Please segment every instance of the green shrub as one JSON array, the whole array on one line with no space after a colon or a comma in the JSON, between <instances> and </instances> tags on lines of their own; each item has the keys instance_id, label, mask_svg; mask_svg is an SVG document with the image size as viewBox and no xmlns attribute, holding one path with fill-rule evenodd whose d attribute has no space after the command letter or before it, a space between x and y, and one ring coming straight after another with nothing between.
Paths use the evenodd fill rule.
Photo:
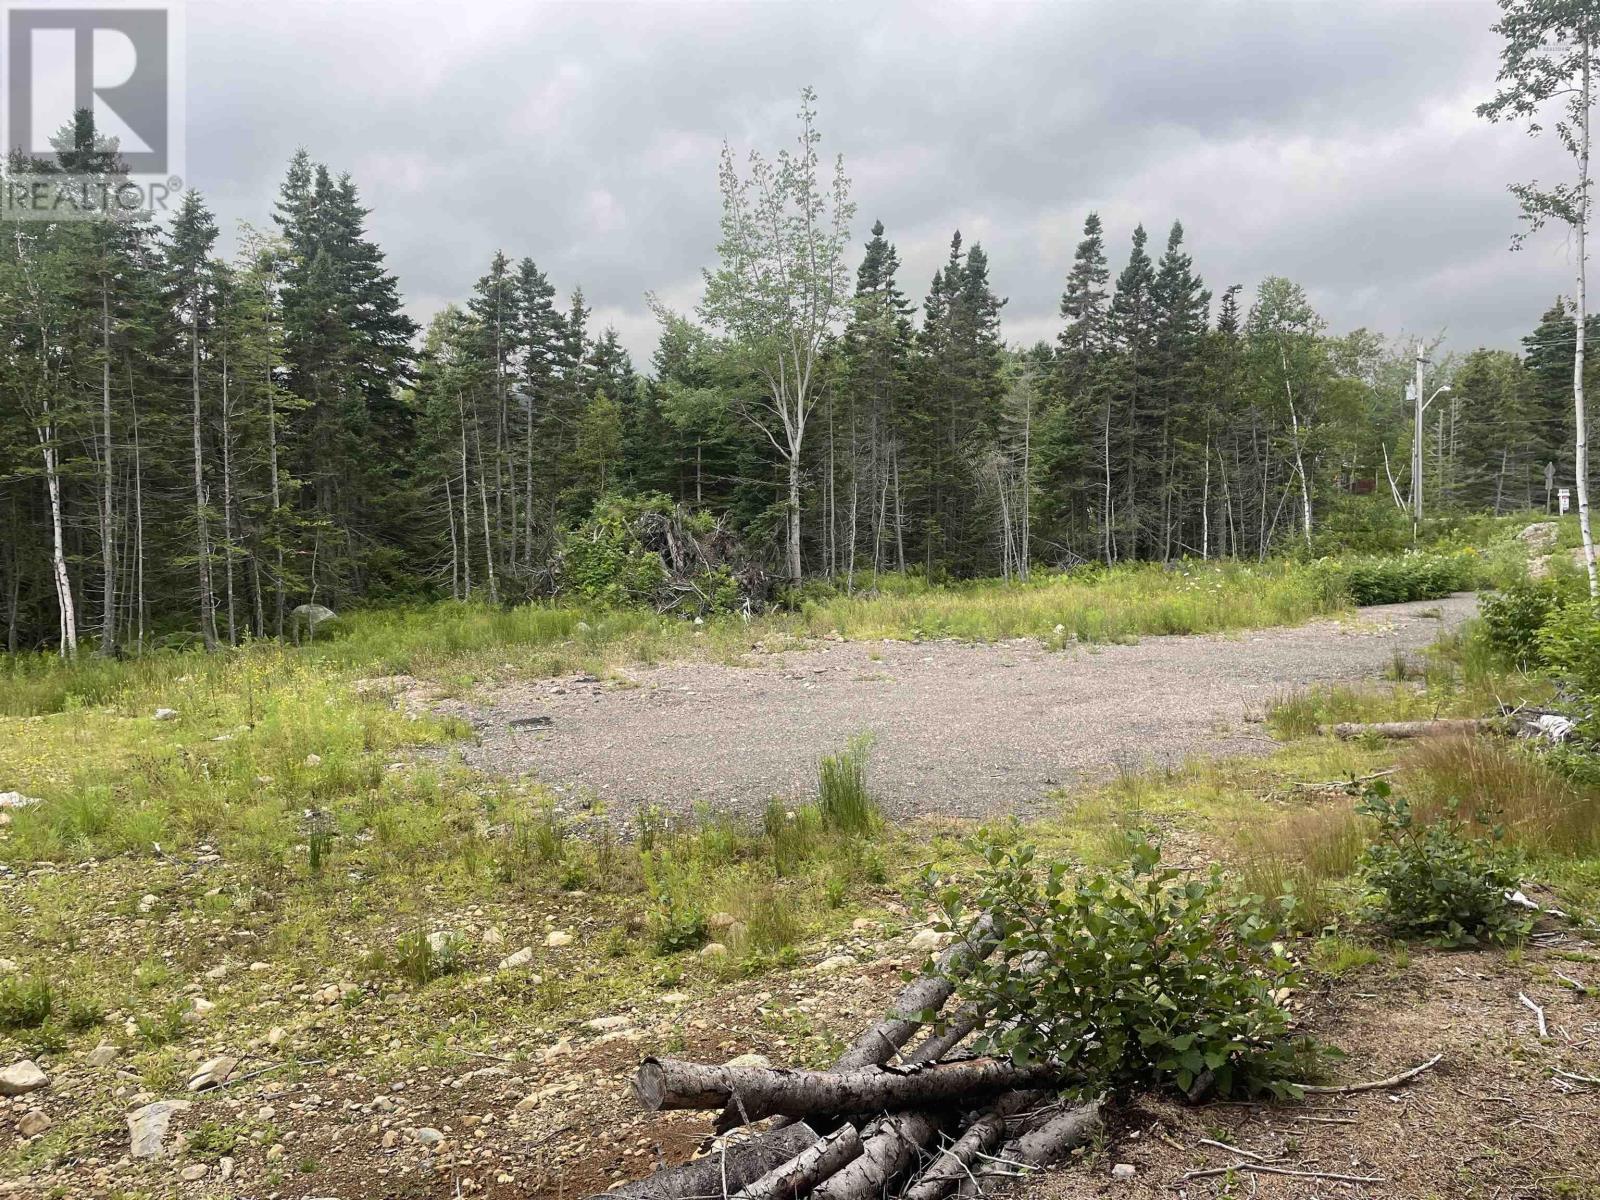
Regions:
<instances>
[{"instance_id":1,"label":"green shrub","mask_svg":"<svg viewBox=\"0 0 1600 1200\"><path fill-rule=\"evenodd\" d=\"M418 988L460 970L462 966L460 939L452 934L437 936L419 929L402 936L397 943L392 962L394 972Z\"/></svg>"},{"instance_id":2,"label":"green shrub","mask_svg":"<svg viewBox=\"0 0 1600 1200\"><path fill-rule=\"evenodd\" d=\"M1564 605L1551 612L1537 634L1538 655L1542 663L1591 705L1600 697L1600 606L1585 598Z\"/></svg>"},{"instance_id":3,"label":"green shrub","mask_svg":"<svg viewBox=\"0 0 1600 1200\"><path fill-rule=\"evenodd\" d=\"M11 975L0 981L0 1029L32 1029L43 1025L50 1016L54 1006L53 990L48 979L38 975L26 977Z\"/></svg>"},{"instance_id":4,"label":"green shrub","mask_svg":"<svg viewBox=\"0 0 1600 1200\"><path fill-rule=\"evenodd\" d=\"M1507 660L1523 667L1539 666L1542 662L1539 641L1540 632L1555 613L1577 595L1567 580L1550 577L1545 579L1520 581L1484 599L1480 606L1485 638L1490 646Z\"/></svg>"},{"instance_id":5,"label":"green shrub","mask_svg":"<svg viewBox=\"0 0 1600 1200\"><path fill-rule=\"evenodd\" d=\"M1381 780L1367 786L1357 810L1376 821L1376 836L1362 856L1361 870L1381 901L1383 917L1398 935L1424 938L1443 947L1473 946L1482 941L1503 942L1525 935L1532 925L1525 911L1509 904L1505 896L1520 885L1518 857L1495 846L1502 833L1492 829L1490 842L1471 837L1451 806L1441 818L1425 823L1417 820L1408 802Z\"/></svg>"},{"instance_id":6,"label":"green shrub","mask_svg":"<svg viewBox=\"0 0 1600 1200\"><path fill-rule=\"evenodd\" d=\"M642 545L634 531L634 522L644 512L672 513L672 503L664 496L637 498L608 497L597 502L586 521L562 539L559 553L558 580L562 589L590 601L618 605L653 605L668 576L662 558Z\"/></svg>"},{"instance_id":7,"label":"green shrub","mask_svg":"<svg viewBox=\"0 0 1600 1200\"><path fill-rule=\"evenodd\" d=\"M1410 554L1394 557L1356 558L1333 564L1331 568L1341 579L1353 602L1359 605L1387 604L1440 598L1475 587L1481 576L1481 561L1471 549L1451 554Z\"/></svg>"},{"instance_id":8,"label":"green shrub","mask_svg":"<svg viewBox=\"0 0 1600 1200\"><path fill-rule=\"evenodd\" d=\"M1239 897L1226 890L1218 868L1207 878L1192 878L1161 866L1158 848L1140 840L1125 867L1077 878L1065 863L1037 864L1034 847L987 844L972 909L991 913L1003 938L996 953L975 965L960 987L965 1000L982 1016L981 1048L1023 1064L1055 1059L1069 1072L1079 1093L1168 1085L1187 1093L1294 1095L1311 1047L1291 1034L1292 1020L1281 999L1300 979L1258 897ZM935 888L943 929L965 929L960 888Z\"/></svg>"},{"instance_id":9,"label":"green shrub","mask_svg":"<svg viewBox=\"0 0 1600 1200\"><path fill-rule=\"evenodd\" d=\"M662 895L648 917L648 927L655 953L662 957L702 947L709 939L708 918L702 908L692 902L669 895Z\"/></svg>"}]
</instances>

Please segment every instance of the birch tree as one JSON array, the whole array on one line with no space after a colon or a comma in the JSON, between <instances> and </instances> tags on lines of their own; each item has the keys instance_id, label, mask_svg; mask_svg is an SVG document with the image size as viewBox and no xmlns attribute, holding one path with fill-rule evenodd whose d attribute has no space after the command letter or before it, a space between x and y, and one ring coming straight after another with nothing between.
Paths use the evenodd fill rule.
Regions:
<instances>
[{"instance_id":1,"label":"birch tree","mask_svg":"<svg viewBox=\"0 0 1600 1200\"><path fill-rule=\"evenodd\" d=\"M808 87L801 92L800 131L795 150L782 150L773 162L752 150L745 175L740 175L731 146L723 146L719 179L723 207L718 269L706 273L706 290L700 313L708 322L724 331L764 384L765 394L746 407L746 414L768 439L784 463L787 483L787 568L791 580L801 579L801 504L802 454L807 424L821 392L820 370L825 347L843 314L850 292L844 256L853 210L842 158L836 158L831 186L821 181L814 90Z\"/></svg>"},{"instance_id":2,"label":"birch tree","mask_svg":"<svg viewBox=\"0 0 1600 1200\"><path fill-rule=\"evenodd\" d=\"M1509 185L1528 224L1514 244L1552 220L1570 227L1574 235L1576 266L1576 305L1573 398L1575 434L1575 479L1580 527L1591 596L1600 596L1589 506L1587 428L1584 381L1587 324L1586 245L1590 200L1591 116L1596 59L1595 38L1600 26L1600 4L1593 0L1500 0L1501 20L1493 29L1504 37L1496 96L1476 109L1479 115L1495 122L1510 120L1524 122L1531 133L1542 133L1545 114L1553 109L1555 135L1576 162L1573 180L1542 187L1537 181Z\"/></svg>"}]
</instances>

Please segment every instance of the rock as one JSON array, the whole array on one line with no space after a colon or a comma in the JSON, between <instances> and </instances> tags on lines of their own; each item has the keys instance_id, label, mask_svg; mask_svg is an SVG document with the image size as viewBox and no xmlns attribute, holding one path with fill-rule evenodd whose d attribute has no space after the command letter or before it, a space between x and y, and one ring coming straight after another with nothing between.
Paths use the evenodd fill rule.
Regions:
<instances>
[{"instance_id":1,"label":"rock","mask_svg":"<svg viewBox=\"0 0 1600 1200\"><path fill-rule=\"evenodd\" d=\"M202 996L194 996L191 1002L192 1012L197 1016L204 1016L213 1011L216 1007L215 1003Z\"/></svg>"},{"instance_id":2,"label":"rock","mask_svg":"<svg viewBox=\"0 0 1600 1200\"><path fill-rule=\"evenodd\" d=\"M205 972L205 978L214 981L220 981L226 977L228 969L224 963L219 965Z\"/></svg>"},{"instance_id":3,"label":"rock","mask_svg":"<svg viewBox=\"0 0 1600 1200\"><path fill-rule=\"evenodd\" d=\"M574 937L569 933L557 930L549 933L544 941L548 948L561 948L571 945Z\"/></svg>"},{"instance_id":4,"label":"rock","mask_svg":"<svg viewBox=\"0 0 1600 1200\"><path fill-rule=\"evenodd\" d=\"M116 1047L110 1043L102 1041L86 1055L85 1061L88 1066L96 1068L104 1068L110 1066L116 1061L118 1054Z\"/></svg>"},{"instance_id":5,"label":"rock","mask_svg":"<svg viewBox=\"0 0 1600 1200\"><path fill-rule=\"evenodd\" d=\"M219 1175L221 1180L225 1182L231 1179L234 1173L236 1164L234 1158L226 1156L222 1156L218 1161Z\"/></svg>"},{"instance_id":6,"label":"rock","mask_svg":"<svg viewBox=\"0 0 1600 1200\"><path fill-rule=\"evenodd\" d=\"M855 959L848 955L835 955L827 958L818 963L815 969L818 973L828 974L842 972L856 965Z\"/></svg>"},{"instance_id":7,"label":"rock","mask_svg":"<svg viewBox=\"0 0 1600 1200\"><path fill-rule=\"evenodd\" d=\"M323 760L319 754L311 753L304 758L304 765L311 767L320 766Z\"/></svg>"},{"instance_id":8,"label":"rock","mask_svg":"<svg viewBox=\"0 0 1600 1200\"><path fill-rule=\"evenodd\" d=\"M12 809L28 807L40 803L39 798L28 796L16 791L0 792L0 809Z\"/></svg>"},{"instance_id":9,"label":"rock","mask_svg":"<svg viewBox=\"0 0 1600 1200\"><path fill-rule=\"evenodd\" d=\"M270 964L262 961L254 961L248 965L248 970L253 973L259 973L271 970Z\"/></svg>"},{"instance_id":10,"label":"rock","mask_svg":"<svg viewBox=\"0 0 1600 1200\"><path fill-rule=\"evenodd\" d=\"M942 948L949 940L948 936L930 928L925 928L912 937L910 941L910 948L915 952L927 953Z\"/></svg>"},{"instance_id":11,"label":"rock","mask_svg":"<svg viewBox=\"0 0 1600 1200\"><path fill-rule=\"evenodd\" d=\"M497 947L504 943L504 936L498 927L491 926L482 933L480 940L483 945L490 948Z\"/></svg>"},{"instance_id":12,"label":"rock","mask_svg":"<svg viewBox=\"0 0 1600 1200\"><path fill-rule=\"evenodd\" d=\"M1134 1165L1126 1163L1118 1163L1113 1166L1111 1172L1112 1178L1121 1181L1126 1181L1134 1179L1137 1173Z\"/></svg>"},{"instance_id":13,"label":"rock","mask_svg":"<svg viewBox=\"0 0 1600 1200\"><path fill-rule=\"evenodd\" d=\"M710 942L701 948L699 952L700 957L705 959L724 958L729 954L727 946L719 942Z\"/></svg>"},{"instance_id":14,"label":"rock","mask_svg":"<svg viewBox=\"0 0 1600 1200\"><path fill-rule=\"evenodd\" d=\"M159 897L154 894L144 894L138 903L137 908L139 913L148 915L159 902Z\"/></svg>"},{"instance_id":15,"label":"rock","mask_svg":"<svg viewBox=\"0 0 1600 1200\"><path fill-rule=\"evenodd\" d=\"M176 719L179 715L177 710L165 707L157 707L153 714L153 719L157 721L170 721Z\"/></svg>"},{"instance_id":16,"label":"rock","mask_svg":"<svg viewBox=\"0 0 1600 1200\"><path fill-rule=\"evenodd\" d=\"M17 1128L19 1135L24 1138L30 1138L40 1135L49 1129L53 1123L49 1116L38 1110L31 1110L22 1116L18 1123Z\"/></svg>"},{"instance_id":17,"label":"rock","mask_svg":"<svg viewBox=\"0 0 1600 1200\"><path fill-rule=\"evenodd\" d=\"M630 1028L633 1024L632 1018L624 1015L615 1015L597 1018L585 1022L585 1027L598 1033L606 1033Z\"/></svg>"},{"instance_id":18,"label":"rock","mask_svg":"<svg viewBox=\"0 0 1600 1200\"><path fill-rule=\"evenodd\" d=\"M689 994L679 991L675 991L666 994L661 997L663 1003L671 1005L680 1005L686 1003L690 998Z\"/></svg>"},{"instance_id":19,"label":"rock","mask_svg":"<svg viewBox=\"0 0 1600 1200\"><path fill-rule=\"evenodd\" d=\"M128 1115L127 1122L130 1133L130 1154L135 1159L147 1159L163 1157L165 1151L164 1143L173 1114L186 1111L191 1107L191 1102L186 1100L167 1100L148 1104Z\"/></svg>"},{"instance_id":20,"label":"rock","mask_svg":"<svg viewBox=\"0 0 1600 1200\"><path fill-rule=\"evenodd\" d=\"M23 1059L0 1072L0 1096L16 1096L23 1095L47 1086L50 1078L30 1059Z\"/></svg>"},{"instance_id":21,"label":"rock","mask_svg":"<svg viewBox=\"0 0 1600 1200\"><path fill-rule=\"evenodd\" d=\"M767 1056L757 1053L744 1053L726 1062L724 1066L734 1068L770 1068L772 1064Z\"/></svg>"},{"instance_id":22,"label":"rock","mask_svg":"<svg viewBox=\"0 0 1600 1200\"><path fill-rule=\"evenodd\" d=\"M439 1130L427 1127L411 1129L410 1134L414 1141L426 1147L435 1147L444 1141L444 1135Z\"/></svg>"},{"instance_id":23,"label":"rock","mask_svg":"<svg viewBox=\"0 0 1600 1200\"><path fill-rule=\"evenodd\" d=\"M203 1178L208 1173L208 1166L203 1163L196 1163L183 1168L180 1174L181 1179L187 1182L195 1182Z\"/></svg>"},{"instance_id":24,"label":"rock","mask_svg":"<svg viewBox=\"0 0 1600 1200\"><path fill-rule=\"evenodd\" d=\"M259 1107L256 1112L256 1119L261 1122L271 1122L276 1116L276 1110L274 1106L267 1104Z\"/></svg>"},{"instance_id":25,"label":"rock","mask_svg":"<svg viewBox=\"0 0 1600 1200\"><path fill-rule=\"evenodd\" d=\"M735 924L737 919L730 913L720 911L712 914L707 920L708 929L718 931L726 930Z\"/></svg>"},{"instance_id":26,"label":"rock","mask_svg":"<svg viewBox=\"0 0 1600 1200\"><path fill-rule=\"evenodd\" d=\"M851 922L851 931L858 932L865 932L870 931L876 928L877 923L871 919L865 918L857 918Z\"/></svg>"},{"instance_id":27,"label":"rock","mask_svg":"<svg viewBox=\"0 0 1600 1200\"><path fill-rule=\"evenodd\" d=\"M277 1047L287 1038L287 1031L281 1026L274 1026L269 1031L266 1039L269 1046Z\"/></svg>"},{"instance_id":28,"label":"rock","mask_svg":"<svg viewBox=\"0 0 1600 1200\"><path fill-rule=\"evenodd\" d=\"M386 1149L392 1149L398 1144L398 1133L394 1130L388 1130L383 1133L381 1140L382 1147Z\"/></svg>"},{"instance_id":29,"label":"rock","mask_svg":"<svg viewBox=\"0 0 1600 1200\"><path fill-rule=\"evenodd\" d=\"M283 1158L285 1152L285 1148L282 1143L277 1143L268 1148L265 1157L266 1161L271 1162L275 1162Z\"/></svg>"},{"instance_id":30,"label":"rock","mask_svg":"<svg viewBox=\"0 0 1600 1200\"><path fill-rule=\"evenodd\" d=\"M222 1055L204 1061L189 1078L186 1085L188 1091L197 1092L217 1087L226 1082L238 1065L238 1059L232 1056Z\"/></svg>"},{"instance_id":31,"label":"rock","mask_svg":"<svg viewBox=\"0 0 1600 1200\"><path fill-rule=\"evenodd\" d=\"M15 961L8 958L0 958L0 975L11 974L17 972L18 966Z\"/></svg>"},{"instance_id":32,"label":"rock","mask_svg":"<svg viewBox=\"0 0 1600 1200\"><path fill-rule=\"evenodd\" d=\"M528 946L524 946L501 960L498 965L498 970L516 970L527 966L533 960L533 949Z\"/></svg>"}]
</instances>

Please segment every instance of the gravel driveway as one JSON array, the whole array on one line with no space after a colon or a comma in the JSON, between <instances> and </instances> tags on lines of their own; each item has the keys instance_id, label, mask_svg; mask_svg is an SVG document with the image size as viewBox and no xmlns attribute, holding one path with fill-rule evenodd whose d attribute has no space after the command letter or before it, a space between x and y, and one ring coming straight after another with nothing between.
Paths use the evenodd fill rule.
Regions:
<instances>
[{"instance_id":1,"label":"gravel driveway","mask_svg":"<svg viewBox=\"0 0 1600 1200\"><path fill-rule=\"evenodd\" d=\"M503 774L533 773L568 796L594 795L624 819L642 802L687 809L701 803L755 814L772 795L801 796L813 790L817 760L860 732L875 735L868 779L891 814L1023 812L1059 785L1108 776L1122 766L1178 763L1191 754L1235 755L1268 752L1273 746L1259 715L1276 694L1314 682L1375 680L1399 650L1414 655L1476 611L1475 596L1461 593L1446 600L1364 608L1348 618L1228 635L1149 637L1133 645L1084 646L1054 653L1029 640L982 646L950 642L831 642L807 650L753 656L745 668L698 663L631 668L626 683L560 680L505 686L465 713L478 725L482 740L465 754L473 766Z\"/></svg>"}]
</instances>

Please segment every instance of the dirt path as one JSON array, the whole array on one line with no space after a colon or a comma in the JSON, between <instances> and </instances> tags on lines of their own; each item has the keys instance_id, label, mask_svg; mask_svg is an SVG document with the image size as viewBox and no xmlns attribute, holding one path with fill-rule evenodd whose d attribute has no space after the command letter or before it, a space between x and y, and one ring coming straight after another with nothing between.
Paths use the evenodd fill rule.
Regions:
<instances>
[{"instance_id":1,"label":"dirt path","mask_svg":"<svg viewBox=\"0 0 1600 1200\"><path fill-rule=\"evenodd\" d=\"M817 759L861 732L875 736L870 772L873 789L891 813L974 816L999 811L1023 812L1056 787L1150 764L1174 764L1195 753L1234 755L1266 752L1273 745L1258 717L1276 694L1314 682L1374 680L1399 650L1412 656L1476 611L1476 599L1463 593L1447 600L1365 608L1352 618L1225 636L1155 637L1133 645L1088 646L1052 653L1030 640L978 646L956 643L838 642L803 651L749 656L750 667L684 664L631 669L625 681L559 680L507 686L467 712L483 735L466 757L474 767L506 774L532 773L574 798L591 793L624 819L643 801L686 809L701 803L755 813L774 795L805 795L813 789ZM518 719L548 719L532 728L512 729Z\"/></svg>"}]
</instances>

